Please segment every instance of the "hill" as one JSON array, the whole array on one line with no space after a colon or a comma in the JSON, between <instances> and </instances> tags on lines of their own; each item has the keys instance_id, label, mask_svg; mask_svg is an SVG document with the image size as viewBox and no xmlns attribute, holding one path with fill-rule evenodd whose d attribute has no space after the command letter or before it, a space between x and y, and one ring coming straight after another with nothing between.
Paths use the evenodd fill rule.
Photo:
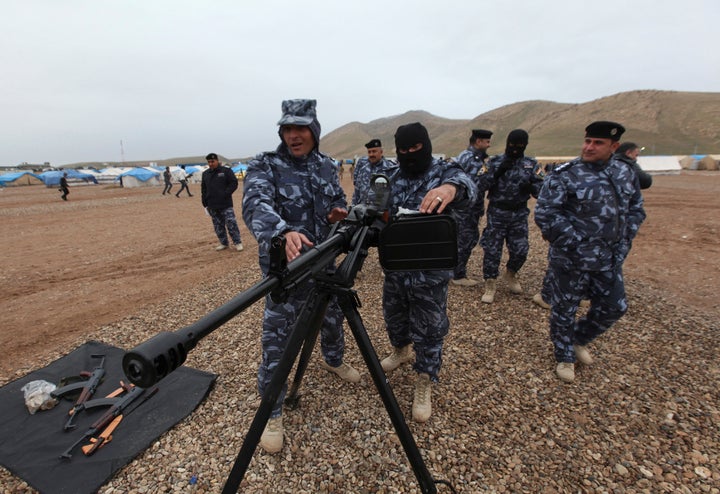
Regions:
<instances>
[{"instance_id":1,"label":"hill","mask_svg":"<svg viewBox=\"0 0 720 494\"><path fill-rule=\"evenodd\" d=\"M720 93L679 92L673 91L639 90L621 93L580 104L570 104L536 100L515 103L498 108L467 120L446 119L423 111L413 111L364 123L352 122L329 133L321 141L321 149L326 153L339 158L350 158L367 154L363 144L372 138L381 138L387 155L394 155L393 135L399 125L419 121L427 127L432 140L434 152L454 156L467 147L468 137L472 128L486 128L494 132L491 154L503 152L506 135L514 128L523 128L530 133L529 156L572 156L578 154L585 125L596 120L612 120L620 122L628 128L624 139L634 141L647 148L646 154L663 155L679 155L717 153L720 149Z\"/></svg>"}]
</instances>

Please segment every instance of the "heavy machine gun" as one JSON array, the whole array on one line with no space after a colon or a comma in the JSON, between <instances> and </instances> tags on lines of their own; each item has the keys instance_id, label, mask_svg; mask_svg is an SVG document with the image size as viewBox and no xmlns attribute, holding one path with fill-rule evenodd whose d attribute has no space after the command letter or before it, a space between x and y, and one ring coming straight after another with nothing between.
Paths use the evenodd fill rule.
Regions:
<instances>
[{"instance_id":1,"label":"heavy machine gun","mask_svg":"<svg viewBox=\"0 0 720 494\"><path fill-rule=\"evenodd\" d=\"M127 352L123 359L123 370L130 381L141 388L149 388L183 364L188 354L201 339L267 295L280 301L306 280L312 278L316 281L288 339L281 359L266 390L222 492L229 494L237 491L277 399L299 355L295 376L284 402L291 407L298 406L297 392L308 364L329 301L335 295L350 328L423 492L437 493L435 484L448 482L433 479L426 467L380 364L358 311L359 300L352 288L356 275L361 269L370 247L378 246L381 265L387 270L413 270L452 269L456 263L457 253L455 223L449 215L411 215L388 219L390 184L386 176L378 175L372 178L373 203L353 207L343 221L336 223L327 239L289 263L285 262L285 237L279 236L272 240L270 252L270 270L268 276L196 322L174 332L163 332ZM346 254L336 269L329 271L341 254Z\"/></svg>"}]
</instances>

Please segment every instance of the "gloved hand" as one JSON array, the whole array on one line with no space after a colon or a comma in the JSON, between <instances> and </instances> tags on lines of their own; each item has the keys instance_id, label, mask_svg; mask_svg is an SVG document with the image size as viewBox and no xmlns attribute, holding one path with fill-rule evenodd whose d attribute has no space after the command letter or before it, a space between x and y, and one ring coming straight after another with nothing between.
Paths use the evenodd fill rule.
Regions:
<instances>
[{"instance_id":1,"label":"gloved hand","mask_svg":"<svg viewBox=\"0 0 720 494\"><path fill-rule=\"evenodd\" d=\"M514 162L514 161L508 158L505 158L495 172L494 175L495 180L499 179L501 177L513 166Z\"/></svg>"},{"instance_id":2,"label":"gloved hand","mask_svg":"<svg viewBox=\"0 0 720 494\"><path fill-rule=\"evenodd\" d=\"M524 194L527 194L532 195L533 189L531 184L527 182L523 182L525 183L521 183L519 187L519 191Z\"/></svg>"}]
</instances>

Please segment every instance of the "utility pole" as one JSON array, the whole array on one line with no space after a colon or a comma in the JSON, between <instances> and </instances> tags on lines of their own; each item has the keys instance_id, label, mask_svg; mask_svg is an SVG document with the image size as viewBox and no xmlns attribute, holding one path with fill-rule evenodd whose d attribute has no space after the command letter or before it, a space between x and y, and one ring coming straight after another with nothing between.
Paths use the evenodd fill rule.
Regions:
<instances>
[{"instance_id":1,"label":"utility pole","mask_svg":"<svg viewBox=\"0 0 720 494\"><path fill-rule=\"evenodd\" d=\"M120 140L120 148L121 158L121 162L124 166L125 160L125 156L124 151L123 142L124 141Z\"/></svg>"}]
</instances>

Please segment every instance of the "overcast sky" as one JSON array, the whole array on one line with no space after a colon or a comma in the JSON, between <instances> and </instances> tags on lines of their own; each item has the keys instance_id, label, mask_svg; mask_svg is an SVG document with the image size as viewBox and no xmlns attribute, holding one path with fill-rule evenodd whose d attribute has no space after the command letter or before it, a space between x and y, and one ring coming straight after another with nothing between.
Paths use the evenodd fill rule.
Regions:
<instances>
[{"instance_id":1,"label":"overcast sky","mask_svg":"<svg viewBox=\"0 0 720 494\"><path fill-rule=\"evenodd\" d=\"M2 2L0 21L0 165L50 162L54 165L84 161L154 160L216 152L230 158L250 156L277 147L277 124L282 99L315 98L324 134L352 121L366 122L420 108L440 117L468 119L498 107L520 101L540 99L568 103L581 103L629 90L644 89L720 92L720 0L606 0L593 2L578 0L390 0L336 1L236 0L218 1L150 0L30 0Z\"/></svg>"}]
</instances>

